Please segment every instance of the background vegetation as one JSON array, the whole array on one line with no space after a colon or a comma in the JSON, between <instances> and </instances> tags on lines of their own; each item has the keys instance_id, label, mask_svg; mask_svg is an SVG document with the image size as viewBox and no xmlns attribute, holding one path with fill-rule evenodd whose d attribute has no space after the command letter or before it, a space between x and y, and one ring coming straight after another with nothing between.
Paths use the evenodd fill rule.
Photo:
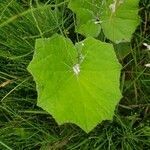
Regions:
<instances>
[{"instance_id":1,"label":"background vegetation","mask_svg":"<svg viewBox=\"0 0 150 150\"><path fill-rule=\"evenodd\" d=\"M146 150L150 149L150 104L150 68L143 66L147 63L150 63L150 52L143 45L144 42L150 44L150 0L140 0L139 7L140 7L139 14L141 18L141 22L133 36L132 42L118 45L115 45L118 58L123 67L121 79L121 89L124 97L117 106L113 121L105 121L97 126L93 131L87 134L78 127L72 124L65 124L62 126L58 126L54 119L44 111L36 106L36 101L37 95L34 82L32 76L27 72L26 68L31 60L33 55L34 49L35 39L42 37L50 37L53 33L57 32L71 38L73 42L83 39L83 37L74 33L74 20L75 16L71 11L66 8L67 0L1 0L0 3L0 150L67 150L122 150Z\"/></svg>"}]
</instances>

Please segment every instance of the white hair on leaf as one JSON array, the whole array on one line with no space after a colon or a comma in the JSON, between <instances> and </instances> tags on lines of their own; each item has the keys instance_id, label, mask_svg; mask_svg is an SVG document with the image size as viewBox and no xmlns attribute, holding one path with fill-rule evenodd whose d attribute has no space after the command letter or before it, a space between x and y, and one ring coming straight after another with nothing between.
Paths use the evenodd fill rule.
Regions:
<instances>
[{"instance_id":1,"label":"white hair on leaf","mask_svg":"<svg viewBox=\"0 0 150 150\"><path fill-rule=\"evenodd\" d=\"M84 43L82 41L81 45L84 46Z\"/></svg>"},{"instance_id":2,"label":"white hair on leaf","mask_svg":"<svg viewBox=\"0 0 150 150\"><path fill-rule=\"evenodd\" d=\"M115 0L114 1L113 3L109 5L109 7L113 14L114 12L115 14L116 9L116 5L117 1Z\"/></svg>"},{"instance_id":3,"label":"white hair on leaf","mask_svg":"<svg viewBox=\"0 0 150 150\"><path fill-rule=\"evenodd\" d=\"M95 21L94 24L100 24L104 21Z\"/></svg>"},{"instance_id":4,"label":"white hair on leaf","mask_svg":"<svg viewBox=\"0 0 150 150\"><path fill-rule=\"evenodd\" d=\"M80 71L80 65L79 64L75 64L73 67L73 70L76 75L78 75Z\"/></svg>"},{"instance_id":5,"label":"white hair on leaf","mask_svg":"<svg viewBox=\"0 0 150 150\"><path fill-rule=\"evenodd\" d=\"M115 13L116 10L116 6L120 6L119 5L124 3L124 0L118 0L120 1L114 0L113 1L113 3L109 5L109 9L113 12L111 13Z\"/></svg>"}]
</instances>

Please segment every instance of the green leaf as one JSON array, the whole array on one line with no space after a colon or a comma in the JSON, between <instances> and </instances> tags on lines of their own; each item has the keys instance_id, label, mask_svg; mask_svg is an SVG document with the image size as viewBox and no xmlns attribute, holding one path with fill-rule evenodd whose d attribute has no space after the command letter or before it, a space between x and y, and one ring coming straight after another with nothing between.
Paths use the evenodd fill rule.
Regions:
<instances>
[{"instance_id":1,"label":"green leaf","mask_svg":"<svg viewBox=\"0 0 150 150\"><path fill-rule=\"evenodd\" d=\"M76 12L77 24L76 31L86 36L91 36L96 37L99 35L101 28L107 38L116 43L119 43L123 41L127 42L131 40L132 34L135 30L140 21L138 14L138 6L139 0L105 0L107 1L101 0L102 1L96 0L82 0L84 1L78 0L70 0L70 2L68 6L75 14Z\"/></svg>"},{"instance_id":2,"label":"green leaf","mask_svg":"<svg viewBox=\"0 0 150 150\"><path fill-rule=\"evenodd\" d=\"M95 0L95 3L94 2L93 4L93 0L70 0L70 2L68 6L74 13L76 13L77 22L76 31L77 32L81 34L87 36L85 37L90 36L97 37L99 34L101 30L101 26L100 25L97 21L99 12L99 8L101 3L98 1L100 0ZM96 4L100 4L98 5L95 5L96 2Z\"/></svg>"},{"instance_id":3,"label":"green leaf","mask_svg":"<svg viewBox=\"0 0 150 150\"><path fill-rule=\"evenodd\" d=\"M138 14L138 8L139 0L107 0L107 4L106 2L103 6L103 13L101 14L102 26L103 31L106 37L112 41L116 43L122 42L123 41L128 42L131 40L132 34L135 30L140 21Z\"/></svg>"},{"instance_id":4,"label":"green leaf","mask_svg":"<svg viewBox=\"0 0 150 150\"><path fill-rule=\"evenodd\" d=\"M111 120L113 116L115 108L121 97L119 86L120 73L121 67L117 59L112 45L105 43L99 41L91 37L88 38L74 45L69 39L57 34L56 34L50 38L44 39L37 39L35 47L35 51L33 59L28 67L29 72L33 75L36 84L38 95L38 105L51 114L56 120L59 124L68 123L75 123L87 132L91 131L97 124L104 120Z\"/></svg>"}]
</instances>

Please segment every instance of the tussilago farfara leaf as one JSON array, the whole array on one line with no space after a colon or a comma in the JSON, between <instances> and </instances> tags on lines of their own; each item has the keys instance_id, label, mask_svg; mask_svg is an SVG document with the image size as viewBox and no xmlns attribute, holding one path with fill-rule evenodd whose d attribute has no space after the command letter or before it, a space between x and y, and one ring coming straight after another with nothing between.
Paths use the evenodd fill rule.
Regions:
<instances>
[{"instance_id":1,"label":"tussilago farfara leaf","mask_svg":"<svg viewBox=\"0 0 150 150\"><path fill-rule=\"evenodd\" d=\"M104 33L107 38L116 43L122 42L123 41L127 42L131 40L132 34L135 30L140 20L138 14L138 8L139 0L107 0L107 3L104 4L101 16L102 23L101 25Z\"/></svg>"},{"instance_id":2,"label":"tussilago farfara leaf","mask_svg":"<svg viewBox=\"0 0 150 150\"><path fill-rule=\"evenodd\" d=\"M76 12L77 22L77 32L78 32L86 36L90 35L94 37L98 36L100 32L101 27L106 37L112 41L116 43L123 42L121 41L126 41L126 42L131 40L132 33L134 32L138 24L139 24L138 7L139 0L82 0L84 1L76 0L70 0L69 7L75 14Z\"/></svg>"},{"instance_id":3,"label":"tussilago farfara leaf","mask_svg":"<svg viewBox=\"0 0 150 150\"><path fill-rule=\"evenodd\" d=\"M97 37L99 34L101 30L101 27L99 23L99 17L101 4L100 0L70 0L70 2L68 6L76 15L77 21L76 32L77 32L86 36L90 36Z\"/></svg>"},{"instance_id":4,"label":"tussilago farfara leaf","mask_svg":"<svg viewBox=\"0 0 150 150\"><path fill-rule=\"evenodd\" d=\"M33 59L29 65L28 69L33 76L36 83L38 95L38 105L51 114L56 120L59 124L68 123L72 123L76 124L88 133L91 130L99 123L104 120L108 120L112 119L114 113L115 107L120 99L121 95L119 88L119 82L121 66L117 59L112 45L105 43L99 41L91 37L88 38L74 45L69 39L57 34L56 34L50 38L44 39L37 39Z\"/></svg>"}]
</instances>

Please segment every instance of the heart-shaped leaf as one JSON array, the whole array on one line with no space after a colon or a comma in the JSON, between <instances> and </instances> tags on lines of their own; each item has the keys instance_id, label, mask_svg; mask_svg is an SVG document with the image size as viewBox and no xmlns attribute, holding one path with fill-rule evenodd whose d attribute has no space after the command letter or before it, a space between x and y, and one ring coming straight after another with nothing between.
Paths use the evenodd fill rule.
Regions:
<instances>
[{"instance_id":1,"label":"heart-shaped leaf","mask_svg":"<svg viewBox=\"0 0 150 150\"><path fill-rule=\"evenodd\" d=\"M124 41L126 42L131 40L132 33L134 32L140 20L138 14L138 6L139 0L88 0L82 0L84 1L78 0L70 0L70 2L68 6L75 14L76 12L77 24L76 31L86 36L91 36L96 37L99 35L101 27L107 38L116 43L118 43Z\"/></svg>"},{"instance_id":2,"label":"heart-shaped leaf","mask_svg":"<svg viewBox=\"0 0 150 150\"><path fill-rule=\"evenodd\" d=\"M104 3L102 12L104 12L101 15L102 24L101 25L104 33L107 38L116 43L123 42L121 41L128 42L131 40L132 34L135 30L140 20L138 14L138 6L139 0L107 0L107 3Z\"/></svg>"},{"instance_id":3,"label":"heart-shaped leaf","mask_svg":"<svg viewBox=\"0 0 150 150\"><path fill-rule=\"evenodd\" d=\"M97 37L99 34L101 30L101 27L98 20L99 18L99 9L101 2L98 1L100 0L95 0L93 4L93 0L70 0L70 2L68 6L74 13L76 13L77 22L76 31L77 32L83 35L88 36Z\"/></svg>"},{"instance_id":4,"label":"heart-shaped leaf","mask_svg":"<svg viewBox=\"0 0 150 150\"><path fill-rule=\"evenodd\" d=\"M29 65L28 68L35 80L38 94L38 105L51 114L56 120L59 124L68 123L75 123L88 133L91 130L99 123L104 120L108 120L112 119L114 113L115 107L121 98L121 94L119 88L119 82L121 66L117 59L112 45L105 43L99 41L91 37L88 38L74 45L69 39L57 34L50 38L44 39L37 39L35 47L35 51L33 59Z\"/></svg>"}]
</instances>

